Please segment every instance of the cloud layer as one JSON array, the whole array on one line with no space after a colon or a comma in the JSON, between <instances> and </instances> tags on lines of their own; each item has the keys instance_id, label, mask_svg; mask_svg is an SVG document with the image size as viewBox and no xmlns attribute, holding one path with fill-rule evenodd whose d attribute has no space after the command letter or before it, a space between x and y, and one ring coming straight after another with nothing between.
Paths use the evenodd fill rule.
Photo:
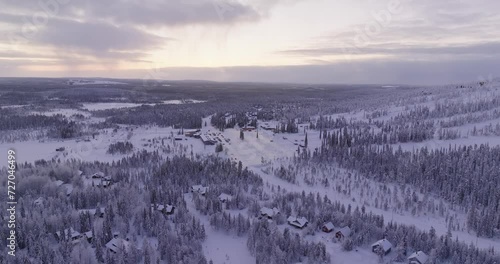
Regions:
<instances>
[{"instance_id":1,"label":"cloud layer","mask_svg":"<svg viewBox=\"0 0 500 264\"><path fill-rule=\"evenodd\" d=\"M249 6L226 0L171 0L167 1L155 0L108 0L104 1L96 0L32 0L22 1L0 0L3 10L0 14L0 25L7 25L18 29L8 34L4 34L4 39L13 44L27 44L36 45L58 49L64 53L75 53L101 58L117 58L116 53L138 54L139 50L150 50L166 44L171 38L150 33L162 27L172 27L199 24L228 24L259 19L258 13Z\"/></svg>"},{"instance_id":2,"label":"cloud layer","mask_svg":"<svg viewBox=\"0 0 500 264\"><path fill-rule=\"evenodd\" d=\"M500 76L500 44L500 2L493 0L418 0L390 0L384 1L350 0L327 1L322 0L79 0L0 0L0 67L4 76L75 76L82 75L110 77L142 77L147 64L157 63L162 58L180 51L184 57L174 56L180 65L189 65L194 67L167 68L165 79L205 79L223 81L241 81L367 83L419 83L426 84L450 82L490 75ZM225 52L209 46L225 46L244 45L240 52L233 50L227 52L228 57L220 59L241 67L200 67L200 65L217 65L211 61L218 59L210 52ZM340 18L321 11L320 6L360 11L351 22L350 15ZM222 36L208 38L213 28L222 29ZM321 33L314 37L307 33L308 29ZM246 47L252 48L251 57L246 56ZM212 43L222 39L228 43ZM279 44L275 50L274 37ZM292 6L300 6L297 11ZM290 25L301 27L296 29ZM266 49L266 45L274 47Z\"/></svg>"}]
</instances>

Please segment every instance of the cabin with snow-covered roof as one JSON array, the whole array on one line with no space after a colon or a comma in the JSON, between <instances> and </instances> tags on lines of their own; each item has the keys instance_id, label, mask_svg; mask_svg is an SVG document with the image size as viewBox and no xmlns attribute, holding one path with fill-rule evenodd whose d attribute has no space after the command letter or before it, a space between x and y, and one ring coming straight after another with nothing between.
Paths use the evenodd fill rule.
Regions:
<instances>
[{"instance_id":1,"label":"cabin with snow-covered roof","mask_svg":"<svg viewBox=\"0 0 500 264\"><path fill-rule=\"evenodd\" d=\"M128 241L124 239L120 238L114 238L109 241L109 242L105 244L105 246L110 252L114 253L118 253L122 251L123 250L128 251L131 247L131 243Z\"/></svg>"},{"instance_id":2,"label":"cabin with snow-covered roof","mask_svg":"<svg viewBox=\"0 0 500 264\"><path fill-rule=\"evenodd\" d=\"M69 238L72 243L76 243L79 242L82 237L83 237L82 234L72 228L68 228L64 230L62 231L64 232L58 231L55 234L56 239L59 241L61 241L69 237Z\"/></svg>"},{"instance_id":3,"label":"cabin with snow-covered roof","mask_svg":"<svg viewBox=\"0 0 500 264\"><path fill-rule=\"evenodd\" d=\"M408 260L409 262L409 264L426 264L429 258L428 255L421 251L418 251L409 256Z\"/></svg>"},{"instance_id":4,"label":"cabin with snow-covered roof","mask_svg":"<svg viewBox=\"0 0 500 264\"><path fill-rule=\"evenodd\" d=\"M63 185L64 183L64 182L60 180L57 180L53 183L55 183L56 187L59 187Z\"/></svg>"},{"instance_id":5,"label":"cabin with snow-covered roof","mask_svg":"<svg viewBox=\"0 0 500 264\"><path fill-rule=\"evenodd\" d=\"M165 214L170 215L174 213L175 207L176 206L168 205L165 207Z\"/></svg>"},{"instance_id":6,"label":"cabin with snow-covered roof","mask_svg":"<svg viewBox=\"0 0 500 264\"><path fill-rule=\"evenodd\" d=\"M33 203L35 206L43 206L44 202L44 201L43 197L40 197L36 199Z\"/></svg>"},{"instance_id":7,"label":"cabin with snow-covered roof","mask_svg":"<svg viewBox=\"0 0 500 264\"><path fill-rule=\"evenodd\" d=\"M307 219L303 217L299 217L289 216L287 220L288 224L301 229L307 226L308 222L308 220Z\"/></svg>"},{"instance_id":8,"label":"cabin with snow-covered roof","mask_svg":"<svg viewBox=\"0 0 500 264\"><path fill-rule=\"evenodd\" d=\"M260 213L261 217L265 217L269 219L272 219L279 214L280 214L280 211L275 207L272 209L267 207L263 207L262 209L261 207Z\"/></svg>"},{"instance_id":9,"label":"cabin with snow-covered roof","mask_svg":"<svg viewBox=\"0 0 500 264\"><path fill-rule=\"evenodd\" d=\"M224 203L229 201L232 200L232 196L224 193L223 193L218 196L220 197L218 197L220 202Z\"/></svg>"},{"instance_id":10,"label":"cabin with snow-covered roof","mask_svg":"<svg viewBox=\"0 0 500 264\"><path fill-rule=\"evenodd\" d=\"M345 237L349 237L351 234L351 229L347 226L342 228L341 228L336 231L335 233L335 237L339 240L341 240L345 238Z\"/></svg>"},{"instance_id":11,"label":"cabin with snow-covered roof","mask_svg":"<svg viewBox=\"0 0 500 264\"><path fill-rule=\"evenodd\" d=\"M247 126L242 128L241 127L241 131L247 132L251 132L257 129L255 128L257 127L251 126Z\"/></svg>"},{"instance_id":12,"label":"cabin with snow-covered roof","mask_svg":"<svg viewBox=\"0 0 500 264\"><path fill-rule=\"evenodd\" d=\"M90 180L90 184L94 187L99 187L106 188L110 187L112 183L110 175L102 178L93 178Z\"/></svg>"},{"instance_id":13,"label":"cabin with snow-covered roof","mask_svg":"<svg viewBox=\"0 0 500 264\"><path fill-rule=\"evenodd\" d=\"M105 208L103 207L99 207L95 209L82 209L78 210L80 214L88 213L89 214L92 216L102 218L104 217Z\"/></svg>"},{"instance_id":14,"label":"cabin with snow-covered roof","mask_svg":"<svg viewBox=\"0 0 500 264\"><path fill-rule=\"evenodd\" d=\"M69 184L64 184L60 186L65 190L66 196L70 196L73 192L74 188L73 185Z\"/></svg>"},{"instance_id":15,"label":"cabin with snow-covered roof","mask_svg":"<svg viewBox=\"0 0 500 264\"><path fill-rule=\"evenodd\" d=\"M84 233L84 237L86 238L89 243L91 243L93 238L93 234L92 231L89 231Z\"/></svg>"},{"instance_id":16,"label":"cabin with snow-covered roof","mask_svg":"<svg viewBox=\"0 0 500 264\"><path fill-rule=\"evenodd\" d=\"M168 204L169 205L157 204L151 204L151 208L154 210L159 211L167 215L170 215L174 213L175 207L175 206Z\"/></svg>"},{"instance_id":17,"label":"cabin with snow-covered roof","mask_svg":"<svg viewBox=\"0 0 500 264\"><path fill-rule=\"evenodd\" d=\"M392 244L386 239L382 239L372 244L372 252L377 253L377 254L382 253L385 255L389 254L391 252L392 248Z\"/></svg>"},{"instance_id":18,"label":"cabin with snow-covered roof","mask_svg":"<svg viewBox=\"0 0 500 264\"><path fill-rule=\"evenodd\" d=\"M91 178L96 179L101 179L105 177L105 174L102 172L98 172L94 173L91 177Z\"/></svg>"},{"instance_id":19,"label":"cabin with snow-covered roof","mask_svg":"<svg viewBox=\"0 0 500 264\"><path fill-rule=\"evenodd\" d=\"M323 232L328 233L332 232L335 228L332 222L328 222L324 224L323 225L321 229Z\"/></svg>"},{"instance_id":20,"label":"cabin with snow-covered roof","mask_svg":"<svg viewBox=\"0 0 500 264\"><path fill-rule=\"evenodd\" d=\"M196 192L202 195L205 195L207 193L208 189L208 187L205 187L201 185L195 185L191 187L191 192Z\"/></svg>"}]
</instances>

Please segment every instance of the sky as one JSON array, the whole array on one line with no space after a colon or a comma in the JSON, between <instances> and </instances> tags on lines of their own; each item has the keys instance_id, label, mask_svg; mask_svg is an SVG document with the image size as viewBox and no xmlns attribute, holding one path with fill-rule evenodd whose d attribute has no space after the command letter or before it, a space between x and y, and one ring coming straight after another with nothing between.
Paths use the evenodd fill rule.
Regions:
<instances>
[{"instance_id":1,"label":"sky","mask_svg":"<svg viewBox=\"0 0 500 264\"><path fill-rule=\"evenodd\" d=\"M96 77L153 79L317 83L410 84L428 85L492 79L500 75L500 1L492 0L243 0L0 0L0 77Z\"/></svg>"}]
</instances>

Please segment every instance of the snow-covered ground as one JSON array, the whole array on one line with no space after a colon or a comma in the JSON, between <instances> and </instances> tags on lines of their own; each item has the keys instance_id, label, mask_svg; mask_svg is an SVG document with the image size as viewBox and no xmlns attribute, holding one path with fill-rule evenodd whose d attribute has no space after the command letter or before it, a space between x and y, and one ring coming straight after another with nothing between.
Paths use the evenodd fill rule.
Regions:
<instances>
[{"instance_id":1,"label":"snow-covered ground","mask_svg":"<svg viewBox=\"0 0 500 264\"><path fill-rule=\"evenodd\" d=\"M31 141L0 144L0 152L6 153L8 149L15 149L17 153L17 159L21 162L33 162L39 159L59 159L63 160L74 158L90 161L116 161L128 155L113 155L106 153L109 144L121 141L130 141L134 146L135 150L143 149L154 150L159 148L161 139L165 139L165 144L183 146L196 153L205 154L214 154L215 146L206 146L198 139L180 136L183 140L175 142L178 130L173 128L145 127L123 127L114 133L110 130L104 130L89 142L83 140L47 141ZM220 132L210 125L210 120L206 119L208 126L202 128L202 132L213 132L220 133L231 142L224 144L224 152L219 154L242 162L272 186L279 186L287 191L300 192L304 191L327 196L332 200L337 200L345 204L362 206L361 199L339 193L332 188L289 183L263 171L266 165L262 164L263 159L269 161L286 157L293 157L297 152L298 144L302 144L305 138L305 134L301 128L297 134L278 134L260 129L257 136L257 131L245 132L245 139L241 141L239 130L235 129L230 129ZM208 238L204 246L208 259L213 259L215 263L236 263L231 261L243 255L252 260L246 248L245 239L226 235L222 233L212 231L205 216L199 216L200 220L206 224ZM365 205L367 211L382 215L386 221L413 225L422 230L436 229L438 234L445 234L448 228L444 217L430 216L414 216L409 213L400 214ZM500 143L499 138L483 137L442 141L432 141L421 143L401 144L404 149L411 149L426 145L436 147L446 147L450 144L475 144L481 140L485 143ZM357 259L362 260L366 263L367 259L371 259L371 252L361 249L357 252L343 252L337 244L325 241L330 253L338 257L334 263L345 263ZM453 236L467 243L472 243L481 248L486 249L491 247L500 248L500 241L483 238L477 238L475 235L460 231L454 231ZM308 130L308 148L311 152L320 145L319 132ZM61 147L66 148L62 153L55 150ZM6 166L5 160L1 160L0 166Z\"/></svg>"},{"instance_id":2,"label":"snow-covered ground","mask_svg":"<svg viewBox=\"0 0 500 264\"><path fill-rule=\"evenodd\" d=\"M121 102L110 102L108 103L84 103L83 105L83 109L90 111L107 110L111 109L130 108L139 107L143 105L153 106L157 104L152 103L148 104L129 103ZM184 100L165 100L160 103L163 104L169 104L178 105L180 104L199 103L207 102L206 101L190 99L186 99Z\"/></svg>"},{"instance_id":3,"label":"snow-covered ground","mask_svg":"<svg viewBox=\"0 0 500 264\"><path fill-rule=\"evenodd\" d=\"M96 80L78 79L74 79L67 81L67 84L74 85L124 85L127 83L113 81L101 80Z\"/></svg>"},{"instance_id":4,"label":"snow-covered ground","mask_svg":"<svg viewBox=\"0 0 500 264\"><path fill-rule=\"evenodd\" d=\"M205 232L207 237L203 244L203 252L207 259L213 261L213 263L227 264L240 263L255 263L255 257L252 256L247 248L246 241L246 237L240 237L233 235L226 234L221 231L217 231L212 228L210 224L207 216L201 214L196 210L193 202L191 193L186 193L184 197L187 207L191 214L198 218L205 228Z\"/></svg>"},{"instance_id":5,"label":"snow-covered ground","mask_svg":"<svg viewBox=\"0 0 500 264\"><path fill-rule=\"evenodd\" d=\"M107 110L112 109L129 108L138 107L142 105L143 104L129 103L116 102L112 103L87 103L83 104L83 109L90 111ZM149 104L152 105L154 104Z\"/></svg>"},{"instance_id":6,"label":"snow-covered ground","mask_svg":"<svg viewBox=\"0 0 500 264\"><path fill-rule=\"evenodd\" d=\"M174 105L189 103L203 103L207 101L199 100L190 99L186 99L184 100L165 100L161 102L164 104L176 104Z\"/></svg>"},{"instance_id":7,"label":"snow-covered ground","mask_svg":"<svg viewBox=\"0 0 500 264\"><path fill-rule=\"evenodd\" d=\"M354 206L365 206L367 211L384 216L385 221L414 226L421 230L435 229L438 235L444 235L448 230L448 225L444 216L432 215L413 215L409 212L396 212L368 204L357 194L348 195L337 191L333 186L327 187L319 185L306 185L301 177L296 184L280 179L268 171L270 166L279 166L281 162L289 162L305 142L306 132L308 140L307 149L312 152L321 145L319 131L311 130L304 131L304 127L300 125L298 134L277 134L262 129L244 133L244 140L240 139L240 129L226 129L223 133L211 126L209 116L203 120L202 133L219 133L230 142L223 142L224 151L218 155L240 161L251 170L261 176L266 184L266 191L270 193L273 186L279 186L286 191L311 193L326 196L331 200ZM145 149L149 151L162 150L167 146L177 150L183 149L197 154L206 155L215 154L215 147L205 145L198 139L178 135L179 130L171 127L163 128L152 126L122 126L115 132L109 129L99 131L97 136L87 139L57 141L53 140L6 143L0 144L0 152L6 153L8 149L15 149L18 162L33 162L40 159L58 159L62 160L75 158L90 161L112 162L127 156L119 154L114 155L107 153L108 145L121 141L128 141L132 143L135 151ZM209 224L208 217L201 214L195 209L190 194L185 194L184 199L190 212L205 226L207 238L203 245L203 251L207 259L219 263L255 263L255 258L249 252L246 245L246 237L240 237L213 230ZM342 251L340 243L333 243L330 234L318 233L314 236L305 236L308 240L317 242L322 241L325 245L332 258L332 263L340 264L355 263L379 263L376 255L372 253L368 247L349 252ZM491 136L470 136L452 140L430 140L419 143L406 143L394 144L405 150L412 150L426 146L430 148L445 148L457 146L480 144L500 145L500 138ZM74 109L63 109L40 113L46 115L61 114L68 117L78 113L90 118L89 111L119 108L138 107L142 104L124 103L90 103L83 106L86 111ZM500 248L500 239L477 238L475 234L459 230L452 232L453 237L468 244L473 244L481 249ZM408 111L407 107L392 105L383 107L387 114L375 120L384 121ZM343 116L348 120L366 120L367 111L362 111L332 115L332 118ZM201 103L204 101L190 100L166 100L164 104ZM461 212L454 212L457 221L465 223L465 214ZM475 125L470 124L459 127L462 131L470 131ZM500 120L493 120L475 124L480 127ZM433 101L418 104L422 106L433 106ZM1 159L0 167L7 166L6 159ZM274 127L277 122L268 122L270 127ZM166 156L173 154L163 151L159 152ZM64 146L64 152L55 150ZM369 182L375 187L377 182ZM439 198L433 197L439 202Z\"/></svg>"}]
</instances>

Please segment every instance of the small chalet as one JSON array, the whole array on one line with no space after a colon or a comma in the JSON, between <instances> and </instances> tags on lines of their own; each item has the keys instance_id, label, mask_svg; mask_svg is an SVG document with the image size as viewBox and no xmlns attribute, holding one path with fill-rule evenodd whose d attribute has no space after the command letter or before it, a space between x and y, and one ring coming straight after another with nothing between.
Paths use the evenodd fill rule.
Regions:
<instances>
[{"instance_id":1,"label":"small chalet","mask_svg":"<svg viewBox=\"0 0 500 264\"><path fill-rule=\"evenodd\" d=\"M94 209L82 209L78 211L82 214L84 213L88 213L92 216L102 218L104 217L105 208L103 207L98 208Z\"/></svg>"},{"instance_id":2,"label":"small chalet","mask_svg":"<svg viewBox=\"0 0 500 264\"><path fill-rule=\"evenodd\" d=\"M114 238L108 242L105 246L110 252L115 253L121 252L123 250L128 251L131 247L131 243L128 241L124 239L120 238Z\"/></svg>"},{"instance_id":3,"label":"small chalet","mask_svg":"<svg viewBox=\"0 0 500 264\"><path fill-rule=\"evenodd\" d=\"M241 130L247 132L251 132L255 130L256 128L253 126L246 126L248 127L241 128Z\"/></svg>"},{"instance_id":4,"label":"small chalet","mask_svg":"<svg viewBox=\"0 0 500 264\"><path fill-rule=\"evenodd\" d=\"M392 244L386 239L382 239L372 244L372 252L377 253L381 252L385 254L386 255L390 253L392 248Z\"/></svg>"},{"instance_id":5,"label":"small chalet","mask_svg":"<svg viewBox=\"0 0 500 264\"><path fill-rule=\"evenodd\" d=\"M111 184L112 183L111 176L105 176L105 177L101 179L101 182L99 186L105 188L109 187Z\"/></svg>"},{"instance_id":6,"label":"small chalet","mask_svg":"<svg viewBox=\"0 0 500 264\"><path fill-rule=\"evenodd\" d=\"M66 196L70 196L73 192L74 187L70 184L62 184L64 185L60 185L65 189Z\"/></svg>"},{"instance_id":7,"label":"small chalet","mask_svg":"<svg viewBox=\"0 0 500 264\"><path fill-rule=\"evenodd\" d=\"M64 182L60 180L57 180L53 183L55 183L56 187L59 187L64 184Z\"/></svg>"},{"instance_id":8,"label":"small chalet","mask_svg":"<svg viewBox=\"0 0 500 264\"><path fill-rule=\"evenodd\" d=\"M307 226L308 222L308 221L306 218L302 217L298 218L300 217L289 216L287 220L288 224L292 225L293 226L301 229Z\"/></svg>"},{"instance_id":9,"label":"small chalet","mask_svg":"<svg viewBox=\"0 0 500 264\"><path fill-rule=\"evenodd\" d=\"M194 136L198 134L199 135L200 130L198 129L199 130L195 130L187 131L185 132L185 136L190 137L196 137Z\"/></svg>"},{"instance_id":10,"label":"small chalet","mask_svg":"<svg viewBox=\"0 0 500 264\"><path fill-rule=\"evenodd\" d=\"M101 179L105 177L104 173L102 172L96 172L98 173L94 173L91 177L94 179Z\"/></svg>"},{"instance_id":11,"label":"small chalet","mask_svg":"<svg viewBox=\"0 0 500 264\"><path fill-rule=\"evenodd\" d=\"M100 218L104 218L105 210L105 208L104 207L100 207L100 208L95 209L95 211L94 215Z\"/></svg>"},{"instance_id":12,"label":"small chalet","mask_svg":"<svg viewBox=\"0 0 500 264\"><path fill-rule=\"evenodd\" d=\"M174 213L175 207L176 206L168 205L165 208L165 214L170 215L172 215Z\"/></svg>"},{"instance_id":13,"label":"small chalet","mask_svg":"<svg viewBox=\"0 0 500 264\"><path fill-rule=\"evenodd\" d=\"M267 124L259 126L262 128L262 129L270 131L271 130L275 130L275 128L270 126L266 123Z\"/></svg>"},{"instance_id":14,"label":"small chalet","mask_svg":"<svg viewBox=\"0 0 500 264\"><path fill-rule=\"evenodd\" d=\"M196 192L202 195L205 195L208 190L208 187L205 187L201 185L195 185L191 187L191 192Z\"/></svg>"},{"instance_id":15,"label":"small chalet","mask_svg":"<svg viewBox=\"0 0 500 264\"><path fill-rule=\"evenodd\" d=\"M232 196L224 193L223 193L218 196L220 197L218 197L220 202L224 203L228 201L232 200Z\"/></svg>"},{"instance_id":16,"label":"small chalet","mask_svg":"<svg viewBox=\"0 0 500 264\"><path fill-rule=\"evenodd\" d=\"M42 197L40 197L36 199L33 203L35 206L43 206L44 200Z\"/></svg>"},{"instance_id":17,"label":"small chalet","mask_svg":"<svg viewBox=\"0 0 500 264\"><path fill-rule=\"evenodd\" d=\"M280 211L275 207L272 209L267 207L263 207L262 209L261 207L260 213L261 217L265 217L269 219L273 219L276 215L280 214Z\"/></svg>"},{"instance_id":18,"label":"small chalet","mask_svg":"<svg viewBox=\"0 0 500 264\"><path fill-rule=\"evenodd\" d=\"M111 185L111 181L104 180L97 186L101 187L106 188L110 186Z\"/></svg>"},{"instance_id":19,"label":"small chalet","mask_svg":"<svg viewBox=\"0 0 500 264\"><path fill-rule=\"evenodd\" d=\"M323 232L328 233L332 232L334 229L335 228L332 222L328 222L324 224L323 225L321 229Z\"/></svg>"},{"instance_id":20,"label":"small chalet","mask_svg":"<svg viewBox=\"0 0 500 264\"><path fill-rule=\"evenodd\" d=\"M93 238L93 236L92 231L89 231L84 233L84 237L86 238L89 243L91 243Z\"/></svg>"},{"instance_id":21,"label":"small chalet","mask_svg":"<svg viewBox=\"0 0 500 264\"><path fill-rule=\"evenodd\" d=\"M335 237L339 240L341 240L345 238L345 237L349 237L351 233L351 229L347 226L342 228L341 228L335 232Z\"/></svg>"},{"instance_id":22,"label":"small chalet","mask_svg":"<svg viewBox=\"0 0 500 264\"><path fill-rule=\"evenodd\" d=\"M427 255L423 252L422 251L418 251L409 256L408 261L409 259L409 264L423 264L427 263L428 259L429 259L428 255Z\"/></svg>"},{"instance_id":23,"label":"small chalet","mask_svg":"<svg viewBox=\"0 0 500 264\"><path fill-rule=\"evenodd\" d=\"M163 211L164 209L164 205L158 204L154 205L156 204L151 204L151 208L158 211Z\"/></svg>"},{"instance_id":24,"label":"small chalet","mask_svg":"<svg viewBox=\"0 0 500 264\"><path fill-rule=\"evenodd\" d=\"M165 205L167 206L160 204L155 204L157 205L151 204L151 208L155 210L159 211L167 215L170 215L174 213L175 207L176 206L170 205Z\"/></svg>"},{"instance_id":25,"label":"small chalet","mask_svg":"<svg viewBox=\"0 0 500 264\"><path fill-rule=\"evenodd\" d=\"M62 233L59 231L58 230L55 234L56 239L59 241L61 241L68 237L69 237L71 242L74 243L75 243L79 242L82 237L83 237L82 234L76 231L72 228L68 228L63 231L63 233Z\"/></svg>"},{"instance_id":26,"label":"small chalet","mask_svg":"<svg viewBox=\"0 0 500 264\"><path fill-rule=\"evenodd\" d=\"M111 186L112 183L111 176L105 176L96 178L93 176L91 180L92 186L97 187L107 188Z\"/></svg>"}]
</instances>

